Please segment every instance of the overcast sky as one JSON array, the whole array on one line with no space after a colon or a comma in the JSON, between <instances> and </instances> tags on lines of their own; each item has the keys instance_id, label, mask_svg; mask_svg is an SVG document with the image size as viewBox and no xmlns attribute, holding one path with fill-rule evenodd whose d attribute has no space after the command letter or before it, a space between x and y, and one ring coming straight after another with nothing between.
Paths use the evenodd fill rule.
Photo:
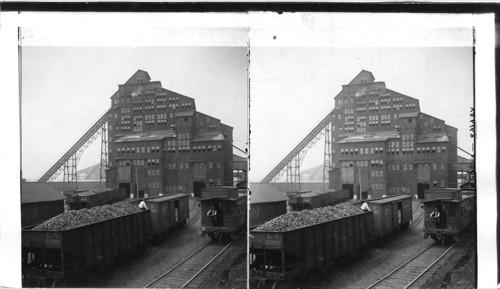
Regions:
<instances>
[{"instance_id":1,"label":"overcast sky","mask_svg":"<svg viewBox=\"0 0 500 289\"><path fill-rule=\"evenodd\" d=\"M415 98L419 99L421 111L444 120L447 124L458 128L458 146L471 152L472 140L469 136L469 110L472 105L472 48L320 48L276 47L258 47L251 50L252 59L250 71L251 77L251 123L252 127L251 142L251 181L259 181L293 149L334 107L334 98L341 90L343 85L347 84L363 69L371 71L377 81L385 81L387 88ZM322 138L306 156L302 166L303 170L323 163L324 140ZM459 155L465 155L459 151Z\"/></svg>"},{"instance_id":2,"label":"overcast sky","mask_svg":"<svg viewBox=\"0 0 500 289\"><path fill-rule=\"evenodd\" d=\"M46 171L110 108L110 96L139 69L146 70L154 81L161 81L162 87L190 97L194 98L197 110L217 118L233 128L234 144L243 150L246 146L247 132L247 47L107 47L27 46L22 48L22 166L24 178L37 179ZM78 168L81 169L98 163L100 156L100 138L84 152Z\"/></svg>"}]
</instances>

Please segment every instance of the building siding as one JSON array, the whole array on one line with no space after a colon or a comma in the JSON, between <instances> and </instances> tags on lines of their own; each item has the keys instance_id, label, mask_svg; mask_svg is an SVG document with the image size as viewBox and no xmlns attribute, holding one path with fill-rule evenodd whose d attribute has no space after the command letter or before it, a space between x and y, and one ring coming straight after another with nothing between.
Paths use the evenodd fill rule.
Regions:
<instances>
[{"instance_id":1,"label":"building siding","mask_svg":"<svg viewBox=\"0 0 500 289\"><path fill-rule=\"evenodd\" d=\"M119 89L111 98L112 111L109 116L108 125L108 155L107 186L112 188L125 187L131 193L139 192L139 196L154 196L177 193L179 190L186 193L193 193L195 180L201 182L206 186L213 185L232 185L232 170L225 168L233 161L232 136L232 127L222 124L220 120L197 111L194 99L163 88L160 81L152 81L147 72L139 70L124 84L118 85ZM153 140L143 139L119 141L131 136L158 134L161 136ZM200 170L205 172L200 174Z\"/></svg>"},{"instance_id":2,"label":"building siding","mask_svg":"<svg viewBox=\"0 0 500 289\"><path fill-rule=\"evenodd\" d=\"M333 163L333 169L330 175L330 189L337 189L347 187L356 198L376 198L403 192L416 195L420 184L457 187L457 173L453 166L457 161L457 129L448 125L442 120L421 112L419 100L386 88L385 82L376 82L371 72L363 71L347 85L342 85L342 90L335 98L335 109L332 115L332 131L331 136Z\"/></svg>"}]
</instances>

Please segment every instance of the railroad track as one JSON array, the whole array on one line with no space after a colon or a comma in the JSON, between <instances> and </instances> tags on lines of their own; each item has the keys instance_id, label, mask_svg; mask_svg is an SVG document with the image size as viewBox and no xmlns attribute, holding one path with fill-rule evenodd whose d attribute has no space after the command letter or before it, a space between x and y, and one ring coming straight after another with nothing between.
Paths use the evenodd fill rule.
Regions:
<instances>
[{"instance_id":1,"label":"railroad track","mask_svg":"<svg viewBox=\"0 0 500 289\"><path fill-rule=\"evenodd\" d=\"M410 288L427 272L440 260L454 247L454 245L445 247L435 245L431 245L425 249L408 261L369 287L367 289L376 288Z\"/></svg>"},{"instance_id":2,"label":"railroad track","mask_svg":"<svg viewBox=\"0 0 500 289\"><path fill-rule=\"evenodd\" d=\"M153 287L158 288L186 288L204 271L209 268L212 263L227 249L233 244L231 243L224 245L220 245L216 243L207 243L202 247L150 283L144 287L149 288Z\"/></svg>"}]
</instances>

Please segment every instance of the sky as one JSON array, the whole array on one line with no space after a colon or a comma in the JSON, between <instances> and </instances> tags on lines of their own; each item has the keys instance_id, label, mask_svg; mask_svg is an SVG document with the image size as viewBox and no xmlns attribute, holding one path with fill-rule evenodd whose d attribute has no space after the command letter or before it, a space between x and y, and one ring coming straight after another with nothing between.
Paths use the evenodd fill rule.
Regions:
<instances>
[{"instance_id":1,"label":"sky","mask_svg":"<svg viewBox=\"0 0 500 289\"><path fill-rule=\"evenodd\" d=\"M469 136L469 110L472 105L473 96L472 75L472 47L396 48L375 48L371 47L351 48L277 47L258 47L251 50L252 59L250 68L251 82L251 181L258 182L278 164L334 107L334 98L341 90L343 85L347 84L363 69L372 72L376 81L384 81L388 88L419 100L421 111L444 120L447 124L458 128L458 146L471 153L472 140ZM324 139L321 139L306 155L301 167L303 170L323 164ZM459 155L468 156L460 151Z\"/></svg>"},{"instance_id":2,"label":"sky","mask_svg":"<svg viewBox=\"0 0 500 289\"><path fill-rule=\"evenodd\" d=\"M421 111L444 120L447 124L458 128L458 146L472 153L472 140L469 136L469 110L472 105L473 88L472 83L472 47L410 48L323 48L301 47L259 47L251 50L252 60L250 68L251 82L251 123L252 127L251 142L251 181L259 181L277 165L334 107L334 98L341 90L343 85L347 84L363 69L372 72L376 81L385 81L387 88L418 99ZM301 167L303 170L323 164L324 139L321 139L306 155ZM460 151L459 155L468 156Z\"/></svg>"},{"instance_id":3,"label":"sky","mask_svg":"<svg viewBox=\"0 0 500 289\"><path fill-rule=\"evenodd\" d=\"M247 47L178 47L174 46L154 47L24 46L22 50L22 164L23 176L28 179L39 179L110 107L112 94L139 69L147 71L153 81L161 81L163 88L194 98L197 110L217 118L222 122L233 127L234 144L244 150L247 142ZM79 170L100 162L100 139L97 139L84 153L78 166ZM239 151L235 150L235 154L242 155Z\"/></svg>"}]
</instances>

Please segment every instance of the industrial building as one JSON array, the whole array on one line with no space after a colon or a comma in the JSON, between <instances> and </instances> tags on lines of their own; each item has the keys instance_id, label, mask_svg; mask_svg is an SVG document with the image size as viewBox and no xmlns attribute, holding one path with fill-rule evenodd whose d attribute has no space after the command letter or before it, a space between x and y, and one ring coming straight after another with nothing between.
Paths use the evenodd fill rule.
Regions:
<instances>
[{"instance_id":1,"label":"industrial building","mask_svg":"<svg viewBox=\"0 0 500 289\"><path fill-rule=\"evenodd\" d=\"M108 120L108 168L106 172L107 187L126 189L131 195L136 193L139 197L146 196L154 196L184 192L199 195L203 187L224 185L233 187L233 128L224 124L218 119L197 111L194 99L163 88L160 81L152 81L148 73L139 69L129 80L119 86L118 90L111 98L111 109Z\"/></svg>"},{"instance_id":2,"label":"industrial building","mask_svg":"<svg viewBox=\"0 0 500 289\"><path fill-rule=\"evenodd\" d=\"M330 140L332 165L329 174L329 185L331 189L347 189L353 198L369 199L402 193L422 196L424 190L430 187L457 187L457 129L446 124L445 121L420 111L419 100L387 88L384 81L376 81L371 72L363 70L348 84L342 86L342 90L335 98L335 109L331 114Z\"/></svg>"}]
</instances>

